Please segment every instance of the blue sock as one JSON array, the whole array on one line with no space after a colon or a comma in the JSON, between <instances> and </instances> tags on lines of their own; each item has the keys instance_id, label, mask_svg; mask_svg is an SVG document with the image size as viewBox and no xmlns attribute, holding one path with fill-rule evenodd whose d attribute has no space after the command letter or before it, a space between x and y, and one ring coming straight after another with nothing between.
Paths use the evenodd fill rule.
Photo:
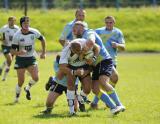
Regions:
<instances>
[{"instance_id":1,"label":"blue sock","mask_svg":"<svg viewBox=\"0 0 160 124\"><path fill-rule=\"evenodd\" d=\"M108 96L109 94L110 98L112 98L112 99L115 103L118 107L119 106L123 104L121 103L117 94L115 90L114 90L110 92L108 92Z\"/></svg>"},{"instance_id":2,"label":"blue sock","mask_svg":"<svg viewBox=\"0 0 160 124\"><path fill-rule=\"evenodd\" d=\"M108 107L112 109L116 108L116 106L115 105L107 94L100 92L99 92L98 96Z\"/></svg>"},{"instance_id":3,"label":"blue sock","mask_svg":"<svg viewBox=\"0 0 160 124\"><path fill-rule=\"evenodd\" d=\"M98 104L99 98L96 96L94 96L94 98L92 102L94 104Z\"/></svg>"}]
</instances>

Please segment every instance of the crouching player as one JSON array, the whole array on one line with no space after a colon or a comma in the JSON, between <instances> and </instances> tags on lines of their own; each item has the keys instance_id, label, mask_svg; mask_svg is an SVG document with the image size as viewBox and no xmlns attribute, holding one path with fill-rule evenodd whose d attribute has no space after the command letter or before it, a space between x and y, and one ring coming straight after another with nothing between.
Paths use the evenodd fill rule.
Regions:
<instances>
[{"instance_id":1,"label":"crouching player","mask_svg":"<svg viewBox=\"0 0 160 124\"><path fill-rule=\"evenodd\" d=\"M67 93L67 80L66 76L62 75L60 76L64 77L60 80L59 81L55 75L55 77L50 77L48 81L45 86L46 91L47 90L50 90L46 101L46 109L40 113L46 114L50 114L52 112L53 106L55 103L58 97L62 95L63 92ZM59 62L60 56L58 55L57 54L56 59L54 63L54 69L56 76L58 71L59 69ZM77 103L74 106L74 110L77 111L78 107L77 101L76 98L74 102ZM79 80L76 80L75 84L77 84L77 81Z\"/></svg>"}]
</instances>

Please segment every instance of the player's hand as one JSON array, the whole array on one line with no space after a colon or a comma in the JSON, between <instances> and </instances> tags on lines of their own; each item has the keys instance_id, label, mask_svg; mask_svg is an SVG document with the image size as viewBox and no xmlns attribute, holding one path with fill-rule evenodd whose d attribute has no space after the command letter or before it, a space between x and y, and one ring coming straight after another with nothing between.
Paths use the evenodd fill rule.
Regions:
<instances>
[{"instance_id":1,"label":"player's hand","mask_svg":"<svg viewBox=\"0 0 160 124\"><path fill-rule=\"evenodd\" d=\"M117 48L118 47L118 43L114 42L111 42L113 48Z\"/></svg>"},{"instance_id":2,"label":"player's hand","mask_svg":"<svg viewBox=\"0 0 160 124\"><path fill-rule=\"evenodd\" d=\"M46 55L43 51L40 56L41 59L45 59Z\"/></svg>"},{"instance_id":3,"label":"player's hand","mask_svg":"<svg viewBox=\"0 0 160 124\"><path fill-rule=\"evenodd\" d=\"M86 59L86 63L89 65L92 65L94 61L93 62L93 58L89 58L91 59Z\"/></svg>"},{"instance_id":4,"label":"player's hand","mask_svg":"<svg viewBox=\"0 0 160 124\"><path fill-rule=\"evenodd\" d=\"M80 68L75 71L75 75L80 76L82 76L84 73L84 69Z\"/></svg>"},{"instance_id":5,"label":"player's hand","mask_svg":"<svg viewBox=\"0 0 160 124\"><path fill-rule=\"evenodd\" d=\"M27 51L25 50L20 50L19 52L18 50L18 55L23 55L27 53Z\"/></svg>"}]
</instances>

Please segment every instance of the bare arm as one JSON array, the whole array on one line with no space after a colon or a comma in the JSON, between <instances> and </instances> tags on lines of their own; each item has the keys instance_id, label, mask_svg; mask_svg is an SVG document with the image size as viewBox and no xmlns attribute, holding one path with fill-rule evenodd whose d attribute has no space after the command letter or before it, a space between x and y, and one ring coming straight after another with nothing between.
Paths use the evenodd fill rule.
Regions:
<instances>
[{"instance_id":1,"label":"bare arm","mask_svg":"<svg viewBox=\"0 0 160 124\"><path fill-rule=\"evenodd\" d=\"M44 38L41 40L42 52L40 56L41 59L45 59L46 55L46 42Z\"/></svg>"},{"instance_id":2,"label":"bare arm","mask_svg":"<svg viewBox=\"0 0 160 124\"><path fill-rule=\"evenodd\" d=\"M120 51L125 51L125 44L121 44L114 42L112 42L112 47L115 48L116 48Z\"/></svg>"}]
</instances>

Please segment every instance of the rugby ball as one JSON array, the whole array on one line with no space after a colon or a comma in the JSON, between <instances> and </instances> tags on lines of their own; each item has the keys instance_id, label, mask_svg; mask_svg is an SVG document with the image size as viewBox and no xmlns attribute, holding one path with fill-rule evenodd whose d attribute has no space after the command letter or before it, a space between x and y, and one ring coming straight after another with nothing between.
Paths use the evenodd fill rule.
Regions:
<instances>
[{"instance_id":1,"label":"rugby ball","mask_svg":"<svg viewBox=\"0 0 160 124\"><path fill-rule=\"evenodd\" d=\"M87 59L93 58L94 54L95 53L91 50L89 50L89 51L85 53L84 58Z\"/></svg>"}]
</instances>

